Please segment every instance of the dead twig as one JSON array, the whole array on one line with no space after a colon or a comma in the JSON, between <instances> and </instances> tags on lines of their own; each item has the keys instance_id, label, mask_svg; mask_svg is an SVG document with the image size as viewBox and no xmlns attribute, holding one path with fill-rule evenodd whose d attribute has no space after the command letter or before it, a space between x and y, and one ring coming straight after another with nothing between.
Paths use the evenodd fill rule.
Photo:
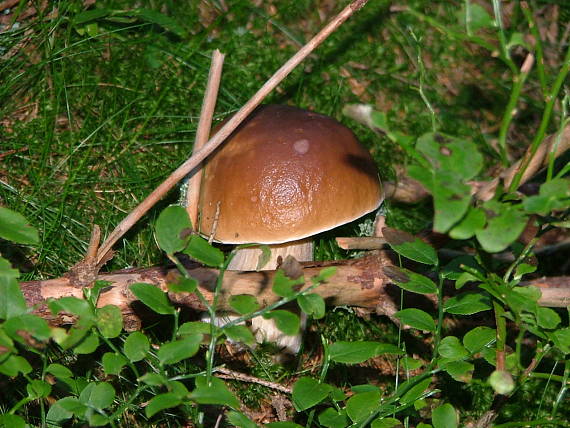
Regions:
<instances>
[{"instance_id":1,"label":"dead twig","mask_svg":"<svg viewBox=\"0 0 570 428\"><path fill-rule=\"evenodd\" d=\"M521 185L527 181L547 164L549 154L553 151L556 158L566 151L570 149L570 125L568 125L558 134L554 134L547 137L539 147L537 151L526 168L520 182ZM490 200L495 194L497 188L502 181L507 189L516 175L523 162L531 154L531 149L529 146L525 155L506 170L498 177L488 182L472 182L472 187L475 191L475 197L483 201Z\"/></svg>"},{"instance_id":2,"label":"dead twig","mask_svg":"<svg viewBox=\"0 0 570 428\"><path fill-rule=\"evenodd\" d=\"M213 116L217 99L218 91L220 85L222 69L225 55L216 49L212 55L212 60L206 89L193 149L193 154L202 148L209 138ZM196 229L198 217L200 190L202 175L202 164L199 164L194 170L189 173L190 177L187 184L186 197L186 205L192 225Z\"/></svg>"},{"instance_id":3,"label":"dead twig","mask_svg":"<svg viewBox=\"0 0 570 428\"><path fill-rule=\"evenodd\" d=\"M236 380L243 382L252 383L258 384L287 394L292 394L292 388L284 386L280 384L262 379L231 370L223 367L218 367L214 369L215 376L223 379Z\"/></svg>"},{"instance_id":4,"label":"dead twig","mask_svg":"<svg viewBox=\"0 0 570 428\"><path fill-rule=\"evenodd\" d=\"M235 115L231 117L209 141L196 153L179 167L124 219L119 224L108 237L101 247L96 260L101 261L119 239L159 200L177 183L196 167L233 132L242 121L262 102L265 97L315 49L346 20L366 4L368 0L355 0L346 7L327 25L280 68Z\"/></svg>"}]
</instances>

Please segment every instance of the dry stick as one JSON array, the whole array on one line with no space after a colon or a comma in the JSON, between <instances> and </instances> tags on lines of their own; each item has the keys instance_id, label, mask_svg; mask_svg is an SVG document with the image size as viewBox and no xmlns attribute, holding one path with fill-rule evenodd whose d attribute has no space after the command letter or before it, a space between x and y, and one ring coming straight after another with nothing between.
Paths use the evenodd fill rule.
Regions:
<instances>
[{"instance_id":1,"label":"dry stick","mask_svg":"<svg viewBox=\"0 0 570 428\"><path fill-rule=\"evenodd\" d=\"M101 247L98 253L97 262L101 261L119 239L160 199L179 181L195 168L233 132L237 127L288 74L331 34L352 15L366 4L368 0L355 0L346 7L327 25L280 68L236 114L230 118L210 140L195 154L178 168L126 217L116 227Z\"/></svg>"},{"instance_id":2,"label":"dry stick","mask_svg":"<svg viewBox=\"0 0 570 428\"><path fill-rule=\"evenodd\" d=\"M520 182L522 184L528 180L542 168L548 161L548 156L554 147L556 151L553 155L557 157L570 148L570 125L568 125L561 131L559 143L556 148L556 141L559 134L554 134L547 137L543 143L541 144L525 170ZM489 200L495 195L495 191L502 179L507 189L509 187L520 167L522 162L530 152L531 147L529 147L526 154L498 177L489 182L483 183L473 183L472 187L479 185L479 189L475 193L475 198L485 201Z\"/></svg>"},{"instance_id":3,"label":"dry stick","mask_svg":"<svg viewBox=\"0 0 570 428\"><path fill-rule=\"evenodd\" d=\"M213 116L217 99L218 91L220 84L222 69L225 55L216 49L212 55L212 60L209 73L208 80L198 126L193 150L193 154L195 153L205 145L209 138ZM202 165L200 164L190 173L191 177L187 182L186 206L194 229L197 229L198 211L202 173Z\"/></svg>"},{"instance_id":4,"label":"dry stick","mask_svg":"<svg viewBox=\"0 0 570 428\"><path fill-rule=\"evenodd\" d=\"M284 386L280 384L255 377L238 372L222 367L217 367L214 372L216 377L223 378L221 379L237 380L242 382L253 383L261 385L287 394L292 394L292 388Z\"/></svg>"}]
</instances>

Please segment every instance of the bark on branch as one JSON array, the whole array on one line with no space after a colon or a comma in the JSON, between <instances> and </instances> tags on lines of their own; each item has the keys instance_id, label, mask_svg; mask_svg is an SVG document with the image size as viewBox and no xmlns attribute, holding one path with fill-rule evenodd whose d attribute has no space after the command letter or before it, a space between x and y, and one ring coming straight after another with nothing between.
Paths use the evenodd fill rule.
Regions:
<instances>
[{"instance_id":1,"label":"bark on branch","mask_svg":"<svg viewBox=\"0 0 570 428\"><path fill-rule=\"evenodd\" d=\"M314 292L322 296L329 305L341 306L346 305L376 310L379 313L391 316L398 308L399 290L384 272L385 267L393 266L393 253L389 251L376 251L362 258L330 262L310 263L303 264L306 287L311 285L311 278L319 273L322 268L335 265L337 272L327 282L316 288ZM109 304L117 305L121 310L125 319L125 327L129 330L140 328L140 316L144 311L144 307L129 290L130 285L139 282L150 283L167 292L167 284L176 281L179 274L175 268L155 267L143 269L132 269L100 274L96 279L110 282L109 286L103 289L98 302L99 307ZM35 307L35 313L57 325L73 322L70 318L63 315L54 316L46 306L47 299L68 296L83 297L83 288L73 276L68 275L56 279L22 282L21 287L28 304ZM221 296L218 302L219 309L229 310L228 299L233 295L247 294L254 295L263 306L276 302L280 298L271 291L275 271L252 272L226 271ZM542 294L539 304L546 306L563 307L570 304L570 277L558 277L556 278L543 278L526 284L540 287ZM210 303L213 297L213 291L218 271L195 264L188 267L189 274L199 282L199 289ZM170 298L175 304L198 311L206 310L203 305L194 294L180 293L170 293ZM431 304L429 297L414 295L413 298L424 299L417 304ZM411 296L406 300L409 304Z\"/></svg>"}]
</instances>

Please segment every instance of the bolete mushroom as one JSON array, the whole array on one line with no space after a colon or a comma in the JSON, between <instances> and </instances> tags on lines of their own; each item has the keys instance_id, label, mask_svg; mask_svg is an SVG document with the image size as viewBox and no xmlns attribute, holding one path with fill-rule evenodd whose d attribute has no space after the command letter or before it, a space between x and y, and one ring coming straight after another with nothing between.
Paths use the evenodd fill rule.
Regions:
<instances>
[{"instance_id":1,"label":"bolete mushroom","mask_svg":"<svg viewBox=\"0 0 570 428\"><path fill-rule=\"evenodd\" d=\"M279 105L265 105L257 108L210 158L206 164L201 185L199 231L206 236L212 235L215 241L227 244L257 243L270 245L272 257L263 269L276 269L278 256L293 255L298 261L310 261L313 257L312 236L352 221L378 208L384 198L376 167L369 153L358 141L350 129L330 117L298 108ZM229 267L233 270L255 270L261 251L255 247L239 250ZM277 331L256 334L295 353L301 343L299 338L285 337ZM261 320L253 320L255 330Z\"/></svg>"}]
</instances>

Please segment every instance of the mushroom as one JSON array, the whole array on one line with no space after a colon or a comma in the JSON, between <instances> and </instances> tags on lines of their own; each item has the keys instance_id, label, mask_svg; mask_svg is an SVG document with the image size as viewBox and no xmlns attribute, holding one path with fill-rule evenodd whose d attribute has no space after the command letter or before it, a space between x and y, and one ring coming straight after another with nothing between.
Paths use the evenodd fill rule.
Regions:
<instances>
[{"instance_id":1,"label":"mushroom","mask_svg":"<svg viewBox=\"0 0 570 428\"><path fill-rule=\"evenodd\" d=\"M312 236L352 221L378 208L384 198L376 167L369 153L358 141L351 130L330 117L294 107L278 105L265 105L257 108L211 157L206 164L201 186L199 232L223 244L241 244L250 243L269 244L272 255L264 270L276 269L278 258L291 255L299 261L313 260L313 245ZM273 322L259 318L252 322L258 340L265 339L276 343L290 352L296 353L300 346L300 337L285 336L275 328L268 331L259 330L259 324ZM255 270L261 253L260 248L247 248L238 251L229 268L233 270Z\"/></svg>"}]
</instances>

